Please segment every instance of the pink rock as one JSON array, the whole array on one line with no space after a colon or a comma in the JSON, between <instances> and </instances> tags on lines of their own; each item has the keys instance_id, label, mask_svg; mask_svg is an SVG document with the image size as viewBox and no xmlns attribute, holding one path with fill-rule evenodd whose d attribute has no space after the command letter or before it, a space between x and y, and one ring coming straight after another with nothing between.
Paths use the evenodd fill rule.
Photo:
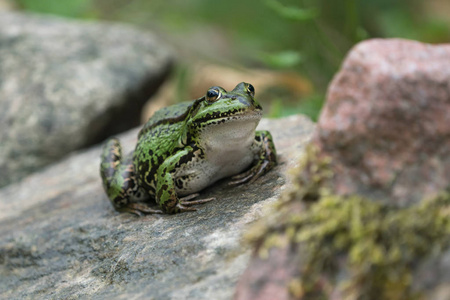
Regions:
<instances>
[{"instance_id":1,"label":"pink rock","mask_svg":"<svg viewBox=\"0 0 450 300\"><path fill-rule=\"evenodd\" d=\"M327 101L323 109L313 140L323 154L331 156L334 173L334 191L341 194L358 193L376 199L404 206L420 201L424 197L430 197L450 185L450 45L434 46L406 40L392 39L388 40L371 40L360 43L350 52L341 69L329 87ZM269 251L267 259L260 258L256 253L265 244L261 241L255 244L255 252L247 269L238 282L235 300L260 299L294 299L288 288L293 279L308 278L309 273L303 272L306 252L301 250L309 245L290 241L285 247L274 248ZM413 291L424 291L424 299L450 299L450 250L446 249L442 254L434 254L416 261L417 266L411 266ZM313 290L321 297L309 297L305 294L298 293L298 299L329 299L336 300L349 298L342 288L353 274L347 259L348 253L342 253L342 257L333 257L337 262L335 274L322 272ZM286 209L280 220L285 220L308 212L302 210L302 198L297 198ZM268 239L278 232L282 236L286 228L275 222L263 238ZM309 173L305 172L301 178L306 180ZM375 296L364 295L371 299Z\"/></svg>"},{"instance_id":2,"label":"pink rock","mask_svg":"<svg viewBox=\"0 0 450 300\"><path fill-rule=\"evenodd\" d=\"M251 300L255 299L262 300L288 300L292 298L288 289L289 284L292 279L299 276L298 268L300 256L297 255L298 251L295 247L289 248L271 248L268 259L263 259L254 254L248 267L241 277L237 285L234 300Z\"/></svg>"},{"instance_id":3,"label":"pink rock","mask_svg":"<svg viewBox=\"0 0 450 300\"><path fill-rule=\"evenodd\" d=\"M450 44L442 45L431 45L418 42L398 39L375 39L360 43L351 51L328 89L327 101L321 114L314 140L323 153L332 157L335 174L334 185L336 193L345 194L356 192L374 199L383 199L399 205L405 205L416 202L425 197L431 196L450 185Z\"/></svg>"}]
</instances>

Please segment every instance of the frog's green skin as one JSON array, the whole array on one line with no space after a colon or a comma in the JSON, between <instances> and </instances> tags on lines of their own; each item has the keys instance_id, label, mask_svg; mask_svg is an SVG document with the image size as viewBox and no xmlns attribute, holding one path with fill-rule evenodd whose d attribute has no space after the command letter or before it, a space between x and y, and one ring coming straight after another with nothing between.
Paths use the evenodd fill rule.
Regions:
<instances>
[{"instance_id":1,"label":"frog's green skin","mask_svg":"<svg viewBox=\"0 0 450 300\"><path fill-rule=\"evenodd\" d=\"M213 199L207 199L192 201L196 193L220 179L235 175L229 184L234 185L248 182L252 182L276 165L276 153L271 134L267 131L254 131L261 118L262 108L254 98L254 87L247 83L240 83L230 93L219 87L213 87L208 90L205 96L189 103L183 103L162 109L154 114L139 133L137 146L132 154L122 157L120 142L114 138L107 142L102 153L101 172L104 188L114 207L119 211L128 211L136 214L149 213L176 213L195 209L191 205L203 203ZM142 201L153 199L159 204L160 209L152 209Z\"/></svg>"}]
</instances>

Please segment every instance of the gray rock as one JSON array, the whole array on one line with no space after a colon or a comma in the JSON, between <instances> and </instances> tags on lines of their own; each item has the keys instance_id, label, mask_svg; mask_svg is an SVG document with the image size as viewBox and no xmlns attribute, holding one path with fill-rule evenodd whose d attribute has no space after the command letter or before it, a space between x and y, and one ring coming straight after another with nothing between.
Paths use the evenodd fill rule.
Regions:
<instances>
[{"instance_id":1,"label":"gray rock","mask_svg":"<svg viewBox=\"0 0 450 300\"><path fill-rule=\"evenodd\" d=\"M171 58L168 48L151 34L120 25L104 24L66 20L57 18L6 12L0 12L0 186L13 182L30 172L61 158L69 152L100 141L110 135L139 125L138 113L144 103L156 90L168 73L171 63Z\"/></svg>"},{"instance_id":2,"label":"gray rock","mask_svg":"<svg viewBox=\"0 0 450 300\"><path fill-rule=\"evenodd\" d=\"M109 297L159 299L231 299L236 282L248 263L250 248L241 242L241 236L247 225L260 217L266 204L275 202L286 185L285 173L287 169L295 166L312 134L314 124L301 115L278 120L262 120L259 129L269 129L273 134L280 162L278 166L253 184L229 188L225 180L202 192L201 197L217 197L216 201L198 206L197 212L174 215L151 215L139 218L133 215L116 213L103 192L99 172L100 146L74 155L58 163L0 190L0 298L102 298ZM125 148L132 149L136 139L137 129L120 136Z\"/></svg>"}]
</instances>

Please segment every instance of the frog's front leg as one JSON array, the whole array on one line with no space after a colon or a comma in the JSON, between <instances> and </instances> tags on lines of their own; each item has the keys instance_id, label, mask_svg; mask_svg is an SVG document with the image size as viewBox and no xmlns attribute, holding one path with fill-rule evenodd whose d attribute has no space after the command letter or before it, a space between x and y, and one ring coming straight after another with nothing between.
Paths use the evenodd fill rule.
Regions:
<instances>
[{"instance_id":1,"label":"frog's front leg","mask_svg":"<svg viewBox=\"0 0 450 300\"><path fill-rule=\"evenodd\" d=\"M186 147L166 159L159 167L157 173L155 199L164 212L172 214L188 211L194 211L198 209L189 206L204 203L214 200L216 198L211 198L191 201L193 200L190 200L198 196L198 194L192 194L183 198L179 198L175 188L175 182L174 171L182 164L190 159L194 154L192 147Z\"/></svg>"},{"instance_id":2,"label":"frog's front leg","mask_svg":"<svg viewBox=\"0 0 450 300\"><path fill-rule=\"evenodd\" d=\"M252 150L258 157L255 164L247 171L232 177L232 181L228 185L237 185L248 182L252 183L261 176L274 167L277 163L277 158L276 151L272 136L269 131L256 131L255 137L254 141L252 145Z\"/></svg>"},{"instance_id":3,"label":"frog's front leg","mask_svg":"<svg viewBox=\"0 0 450 300\"><path fill-rule=\"evenodd\" d=\"M147 193L138 185L135 174L131 154L127 156L123 157L120 142L115 138L111 138L105 145L102 153L100 171L105 191L114 207L117 211L134 213L138 215L152 213L162 213L162 211L153 209L142 203L136 202L148 199Z\"/></svg>"}]
</instances>

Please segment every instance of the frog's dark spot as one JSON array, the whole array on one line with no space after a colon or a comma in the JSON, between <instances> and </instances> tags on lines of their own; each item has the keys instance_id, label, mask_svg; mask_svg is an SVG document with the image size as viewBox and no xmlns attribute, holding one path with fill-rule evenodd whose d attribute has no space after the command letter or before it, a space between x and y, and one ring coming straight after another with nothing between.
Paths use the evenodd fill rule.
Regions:
<instances>
[{"instance_id":1,"label":"frog's dark spot","mask_svg":"<svg viewBox=\"0 0 450 300\"><path fill-rule=\"evenodd\" d=\"M173 208L176 206L177 202L176 196L172 195L171 195L168 201L164 203L164 206L168 208L169 208L168 212L173 212Z\"/></svg>"},{"instance_id":2,"label":"frog's dark spot","mask_svg":"<svg viewBox=\"0 0 450 300\"><path fill-rule=\"evenodd\" d=\"M256 141L259 142L261 141L261 139L259 135L256 135L255 138Z\"/></svg>"},{"instance_id":3,"label":"frog's dark spot","mask_svg":"<svg viewBox=\"0 0 450 300\"><path fill-rule=\"evenodd\" d=\"M175 182L177 188L181 189L183 186L183 182L181 178L178 178Z\"/></svg>"},{"instance_id":4,"label":"frog's dark spot","mask_svg":"<svg viewBox=\"0 0 450 300\"><path fill-rule=\"evenodd\" d=\"M164 161L164 160L162 156L157 156L157 162L158 166L162 164Z\"/></svg>"},{"instance_id":5,"label":"frog's dark spot","mask_svg":"<svg viewBox=\"0 0 450 300\"><path fill-rule=\"evenodd\" d=\"M148 170L149 168L149 163L147 161L143 161L141 160L139 164L138 169L139 171L144 170Z\"/></svg>"},{"instance_id":6,"label":"frog's dark spot","mask_svg":"<svg viewBox=\"0 0 450 300\"><path fill-rule=\"evenodd\" d=\"M255 102L257 101L252 100L252 102L253 106L257 109L262 109L261 105L257 103Z\"/></svg>"},{"instance_id":7,"label":"frog's dark spot","mask_svg":"<svg viewBox=\"0 0 450 300\"><path fill-rule=\"evenodd\" d=\"M183 164L185 164L191 161L194 155L195 150L193 151L189 151L186 155L182 156L177 164L177 166L179 166Z\"/></svg>"}]
</instances>

